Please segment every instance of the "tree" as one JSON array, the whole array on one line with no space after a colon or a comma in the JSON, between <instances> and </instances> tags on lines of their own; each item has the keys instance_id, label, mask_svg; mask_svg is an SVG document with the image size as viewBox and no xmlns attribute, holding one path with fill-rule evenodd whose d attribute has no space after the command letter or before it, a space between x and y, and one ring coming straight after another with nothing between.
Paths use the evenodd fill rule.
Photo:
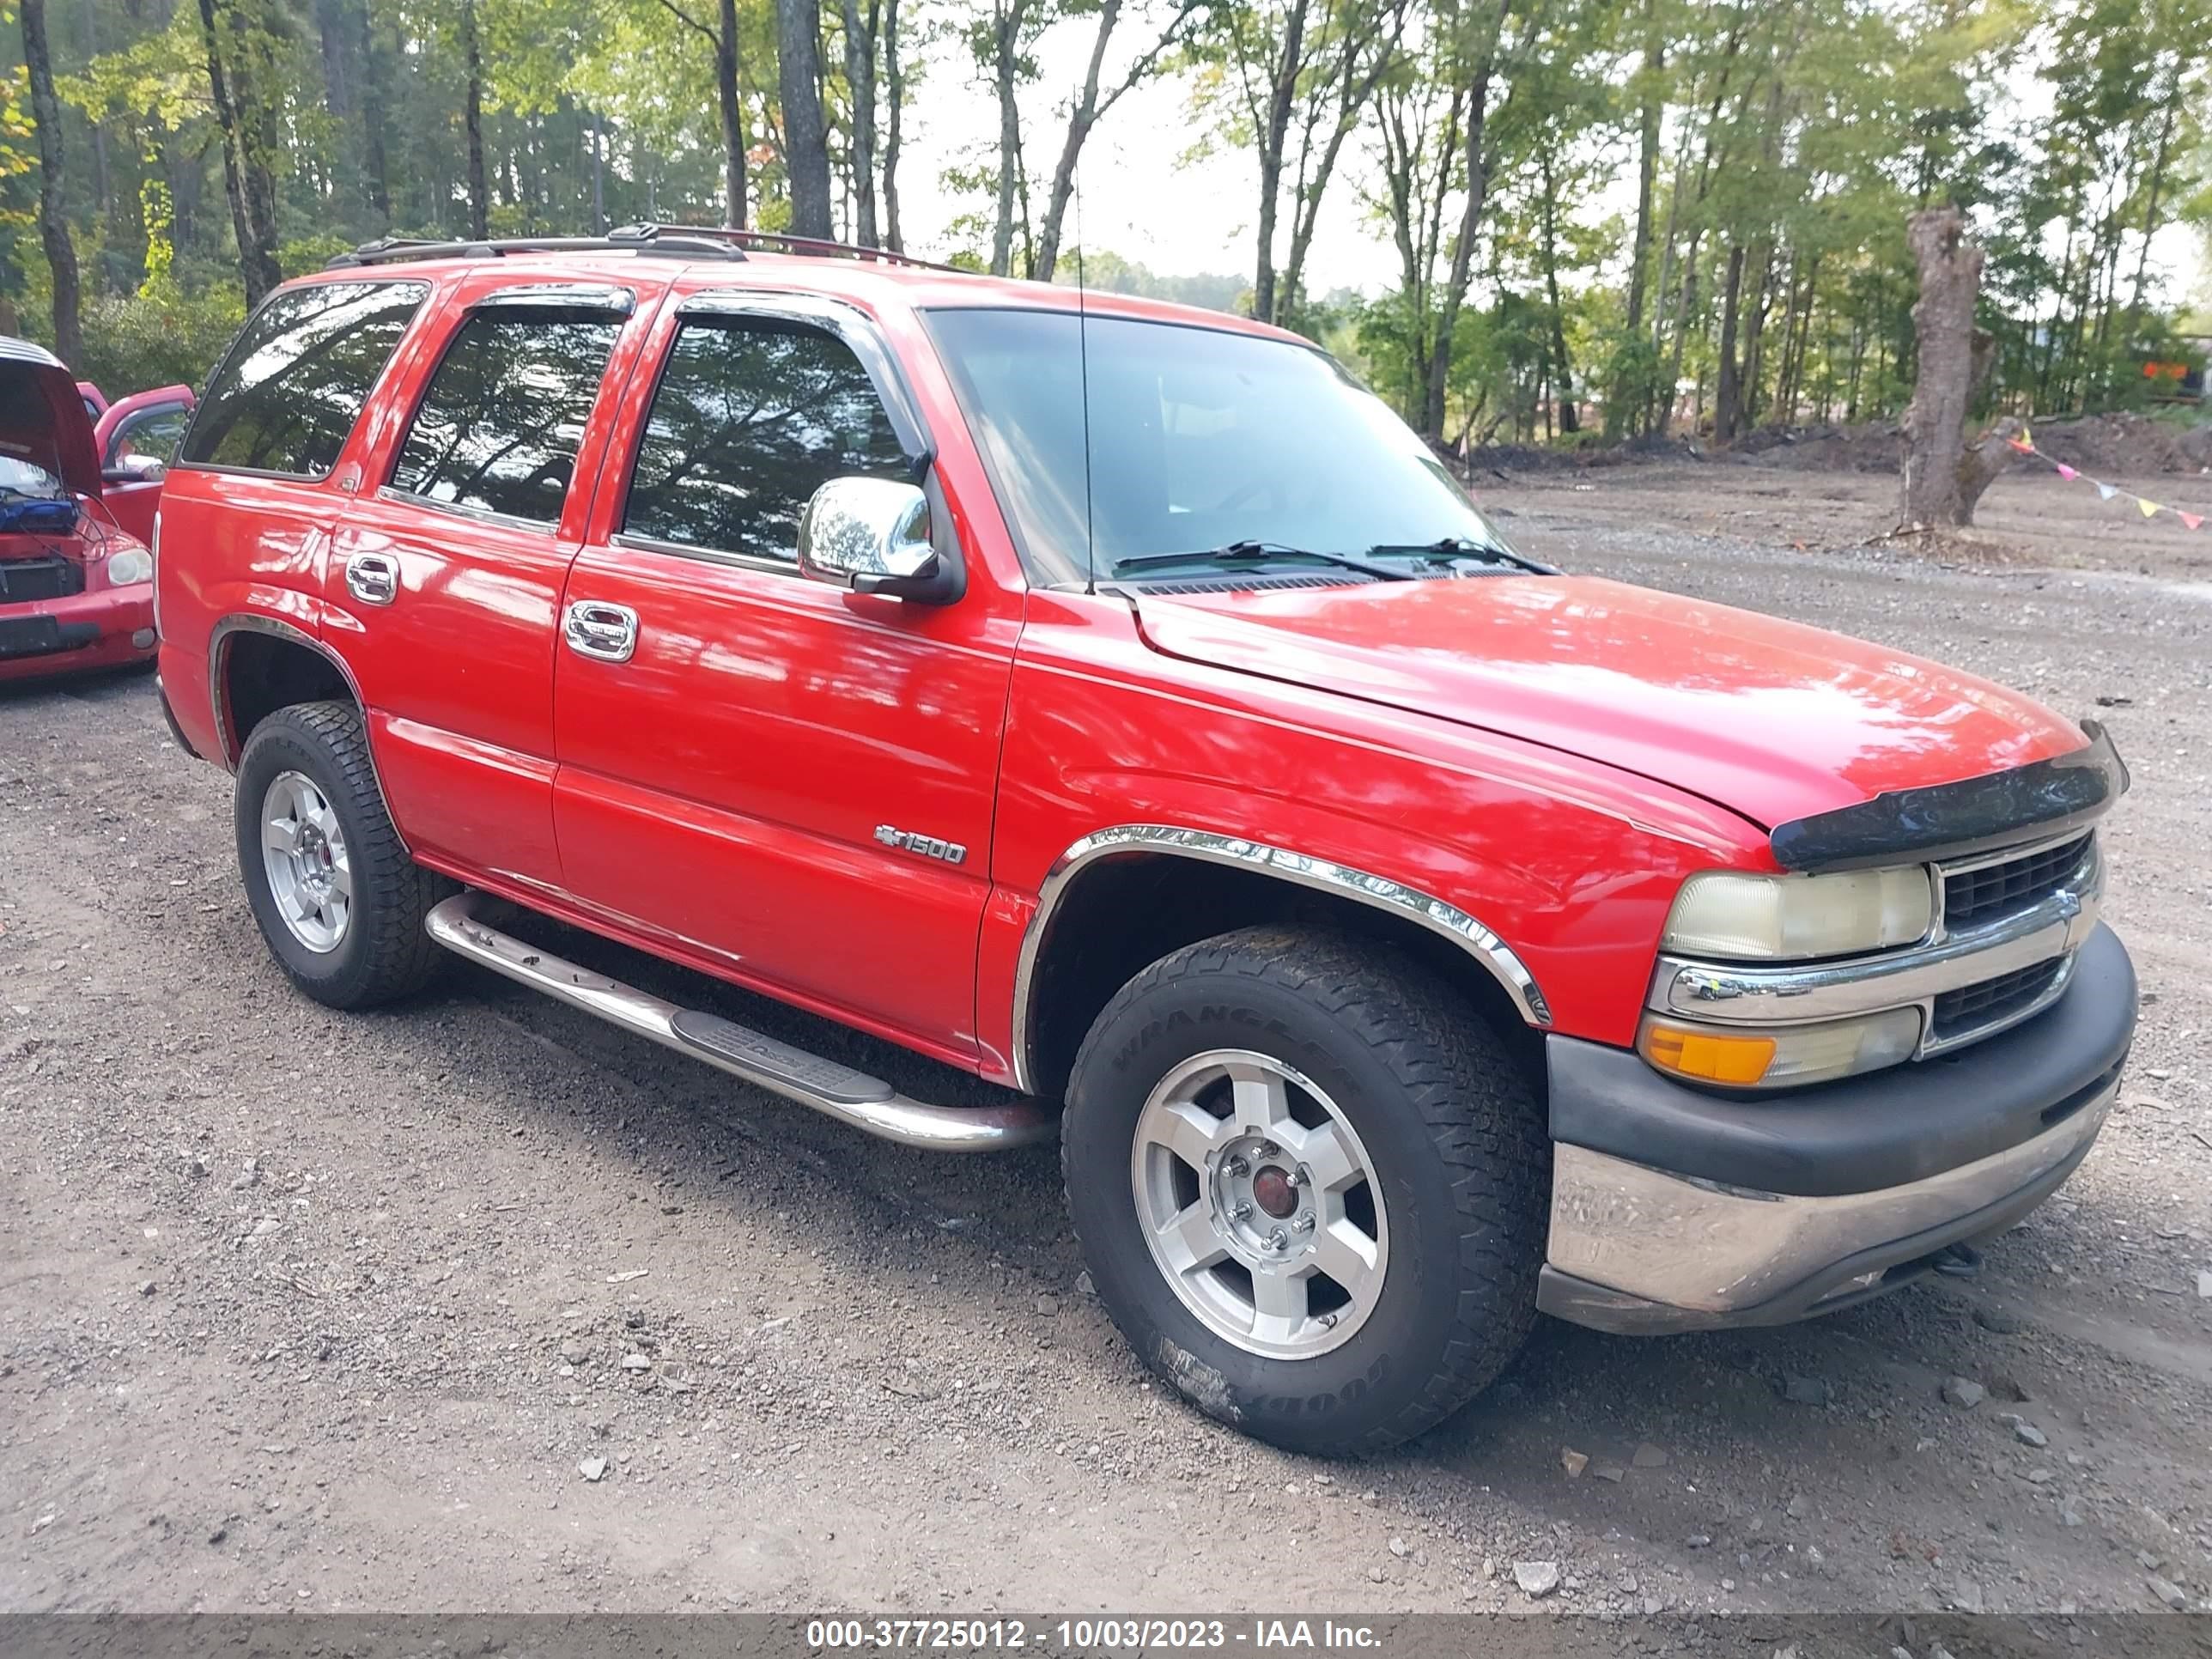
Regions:
<instances>
[{"instance_id":1,"label":"tree","mask_svg":"<svg viewBox=\"0 0 2212 1659\"><path fill-rule=\"evenodd\" d=\"M1905 422L1905 447L1899 499L1899 527L1916 530L1970 526L1981 495L2009 462L2010 450L2002 438L1990 434L1970 447L1964 437L1968 413L1991 361L1992 337L1974 325L1984 254L1966 235L1963 215L1954 207L1946 206L1917 212L1908 224L1907 240L1919 267L1920 295L1911 313L1918 346L1918 375Z\"/></svg>"},{"instance_id":2,"label":"tree","mask_svg":"<svg viewBox=\"0 0 2212 1659\"><path fill-rule=\"evenodd\" d=\"M247 62L253 20L237 18L234 9L243 1L198 0L211 94L222 137L226 191L229 199L242 283L248 306L256 305L283 280L276 252L276 192L269 143L275 123L260 102Z\"/></svg>"},{"instance_id":3,"label":"tree","mask_svg":"<svg viewBox=\"0 0 2212 1659\"><path fill-rule=\"evenodd\" d=\"M716 21L710 26L675 0L657 0L665 11L684 27L709 44L714 58L715 95L722 159L723 224L739 229L747 226L747 140L740 83L739 35L736 0L717 0Z\"/></svg>"},{"instance_id":4,"label":"tree","mask_svg":"<svg viewBox=\"0 0 2212 1659\"><path fill-rule=\"evenodd\" d=\"M46 25L45 0L21 0L22 39L40 166L39 220L42 244L51 273L52 289L52 313L55 351L65 363L76 363L82 360L78 267L66 217L63 134Z\"/></svg>"},{"instance_id":5,"label":"tree","mask_svg":"<svg viewBox=\"0 0 2212 1659\"><path fill-rule=\"evenodd\" d=\"M460 23L465 65L465 120L470 229L471 237L480 240L489 236L489 202L483 131L483 70L475 0L461 0Z\"/></svg>"},{"instance_id":6,"label":"tree","mask_svg":"<svg viewBox=\"0 0 2212 1659\"><path fill-rule=\"evenodd\" d=\"M1396 59L1409 0L1231 0L1213 14L1198 48L1220 71L1218 82L1203 90L1226 141L1256 150L1260 178L1252 314L1261 321L1277 322L1293 313L1323 198L1346 143L1357 129L1379 82ZM1278 228L1286 206L1290 221L1289 250L1278 265Z\"/></svg>"},{"instance_id":7,"label":"tree","mask_svg":"<svg viewBox=\"0 0 2212 1659\"><path fill-rule=\"evenodd\" d=\"M860 0L841 0L845 66L851 105L849 154L855 222L854 238L861 246L878 246L876 191L876 66L881 0L868 0L865 10Z\"/></svg>"},{"instance_id":8,"label":"tree","mask_svg":"<svg viewBox=\"0 0 2212 1659\"><path fill-rule=\"evenodd\" d=\"M1102 79L1110 42L1123 13L1123 0L1099 0L1085 79L1071 102L1028 274L1036 281L1053 281L1061 244L1066 216L1074 188L1081 152L1093 129L1122 97L1157 72L1164 58L1176 46L1203 0L1178 0L1164 25L1120 75L1106 84Z\"/></svg>"},{"instance_id":9,"label":"tree","mask_svg":"<svg viewBox=\"0 0 2212 1659\"><path fill-rule=\"evenodd\" d=\"M835 236L827 135L820 93L820 18L818 0L776 0L780 88L793 232L799 235L828 240Z\"/></svg>"}]
</instances>

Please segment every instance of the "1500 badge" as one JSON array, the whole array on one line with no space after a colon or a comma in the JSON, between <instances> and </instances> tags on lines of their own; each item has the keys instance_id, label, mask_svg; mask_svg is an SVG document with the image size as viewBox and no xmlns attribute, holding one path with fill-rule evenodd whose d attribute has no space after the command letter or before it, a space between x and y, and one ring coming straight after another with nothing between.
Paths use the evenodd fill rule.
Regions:
<instances>
[{"instance_id":1,"label":"1500 badge","mask_svg":"<svg viewBox=\"0 0 2212 1659\"><path fill-rule=\"evenodd\" d=\"M888 824L881 824L875 829L874 836L880 843L955 865L962 863L968 854L964 845L900 830Z\"/></svg>"}]
</instances>

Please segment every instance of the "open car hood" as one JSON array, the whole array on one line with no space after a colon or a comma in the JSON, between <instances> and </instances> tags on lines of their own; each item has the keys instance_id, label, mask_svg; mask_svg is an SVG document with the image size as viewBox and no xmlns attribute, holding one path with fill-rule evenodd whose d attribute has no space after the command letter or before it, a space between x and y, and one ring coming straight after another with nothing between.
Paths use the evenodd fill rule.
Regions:
<instances>
[{"instance_id":1,"label":"open car hood","mask_svg":"<svg viewBox=\"0 0 2212 1659\"><path fill-rule=\"evenodd\" d=\"M20 441L33 434L20 429L26 416L35 410L45 431L51 432L58 460L61 482L73 494L98 500L101 495L101 479L92 426L73 375L49 352L33 343L0 335L0 376L21 380L30 396L10 396L5 398L17 431L0 433L0 441L12 436Z\"/></svg>"},{"instance_id":2,"label":"open car hood","mask_svg":"<svg viewBox=\"0 0 2212 1659\"><path fill-rule=\"evenodd\" d=\"M1456 721L1565 750L1680 787L1730 807L1765 829L1864 802L1880 794L1982 776L2082 748L2082 731L2028 698L1971 675L1841 635L1665 592L1589 577L1516 575L1201 593L1129 590L1146 643L1165 654Z\"/></svg>"}]
</instances>

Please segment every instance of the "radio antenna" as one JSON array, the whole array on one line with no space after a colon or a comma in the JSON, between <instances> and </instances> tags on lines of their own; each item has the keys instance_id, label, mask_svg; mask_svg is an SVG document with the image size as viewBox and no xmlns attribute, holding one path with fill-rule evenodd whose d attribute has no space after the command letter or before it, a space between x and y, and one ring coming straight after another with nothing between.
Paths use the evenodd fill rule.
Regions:
<instances>
[{"instance_id":1,"label":"radio antenna","mask_svg":"<svg viewBox=\"0 0 2212 1659\"><path fill-rule=\"evenodd\" d=\"M1091 449L1087 361L1087 319L1084 265L1084 236L1079 170L1073 180L1076 226L1075 257L1081 420L1084 456L1084 499L1085 550L1085 593L1096 593L1096 537L1093 504Z\"/></svg>"}]
</instances>

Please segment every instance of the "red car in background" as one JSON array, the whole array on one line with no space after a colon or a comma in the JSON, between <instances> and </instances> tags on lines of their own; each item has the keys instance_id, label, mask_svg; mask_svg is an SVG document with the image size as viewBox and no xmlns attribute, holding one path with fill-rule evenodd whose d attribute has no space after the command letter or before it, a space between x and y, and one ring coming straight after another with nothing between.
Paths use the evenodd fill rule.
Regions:
<instances>
[{"instance_id":1,"label":"red car in background","mask_svg":"<svg viewBox=\"0 0 2212 1659\"><path fill-rule=\"evenodd\" d=\"M154 519L167 469L175 454L198 400L191 386L178 384L131 394L111 404L98 418L93 430L106 506L121 526L142 541L152 544Z\"/></svg>"},{"instance_id":2,"label":"red car in background","mask_svg":"<svg viewBox=\"0 0 2212 1659\"><path fill-rule=\"evenodd\" d=\"M0 337L0 681L88 669L124 667L150 661L155 650L151 553L145 540L119 520L116 506L149 522L161 483L158 472L109 486L103 477L100 451L78 384L53 355L26 341Z\"/></svg>"}]
</instances>

